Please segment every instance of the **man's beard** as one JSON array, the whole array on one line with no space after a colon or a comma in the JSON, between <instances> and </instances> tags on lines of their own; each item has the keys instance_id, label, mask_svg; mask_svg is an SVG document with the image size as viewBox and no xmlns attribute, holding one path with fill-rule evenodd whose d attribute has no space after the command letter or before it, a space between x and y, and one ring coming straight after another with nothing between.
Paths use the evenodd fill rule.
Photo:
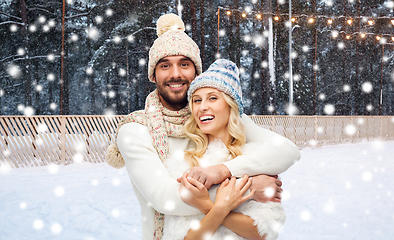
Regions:
<instances>
[{"instance_id":1,"label":"man's beard","mask_svg":"<svg viewBox=\"0 0 394 240\"><path fill-rule=\"evenodd\" d=\"M158 84L156 85L159 95L165 101L170 104L178 107L180 105L186 105L187 103L187 90L176 93L168 89L166 82L165 84ZM171 83L175 83L177 82L173 82ZM181 82L179 83L183 83L185 82Z\"/></svg>"}]
</instances>

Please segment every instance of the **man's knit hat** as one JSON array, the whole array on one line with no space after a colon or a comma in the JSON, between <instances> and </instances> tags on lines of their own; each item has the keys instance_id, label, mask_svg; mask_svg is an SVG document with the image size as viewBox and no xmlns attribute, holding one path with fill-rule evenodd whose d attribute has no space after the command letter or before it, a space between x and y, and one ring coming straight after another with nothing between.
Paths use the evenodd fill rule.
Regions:
<instances>
[{"instance_id":1,"label":"man's knit hat","mask_svg":"<svg viewBox=\"0 0 394 240\"><path fill-rule=\"evenodd\" d=\"M197 74L201 74L202 70L202 62L200 56L200 51L197 45L185 32L185 27L183 22L179 16L174 14L167 14L160 17L157 21L157 31L158 39L155 40L149 52L148 75L149 80L153 82L154 78L154 72L156 65L158 61L165 57L170 56L185 56L191 59L194 63L196 70Z\"/></svg>"},{"instance_id":2,"label":"man's knit hat","mask_svg":"<svg viewBox=\"0 0 394 240\"><path fill-rule=\"evenodd\" d=\"M224 59L218 59L203 73L195 78L196 79L192 82L188 91L188 100L189 102L194 92L200 88L207 87L215 88L225 93L234 99L238 106L240 115L244 114L243 113L242 92L239 76L239 72L238 68L234 62Z\"/></svg>"}]
</instances>

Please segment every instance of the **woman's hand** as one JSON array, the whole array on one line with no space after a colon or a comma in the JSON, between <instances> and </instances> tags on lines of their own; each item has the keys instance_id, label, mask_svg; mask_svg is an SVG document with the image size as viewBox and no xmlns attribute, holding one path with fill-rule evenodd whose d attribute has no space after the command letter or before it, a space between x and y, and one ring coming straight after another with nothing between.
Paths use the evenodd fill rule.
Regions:
<instances>
[{"instance_id":1,"label":"woman's hand","mask_svg":"<svg viewBox=\"0 0 394 240\"><path fill-rule=\"evenodd\" d=\"M252 179L245 175L239 183L238 185L235 185L236 181L236 177L232 177L231 180L226 179L219 187L217 190L217 193L215 201L215 205L219 207L223 208L223 210L229 212L237 207L252 197L255 191L253 190L245 196L243 196L247 190L248 190L252 183Z\"/></svg>"},{"instance_id":2,"label":"woman's hand","mask_svg":"<svg viewBox=\"0 0 394 240\"><path fill-rule=\"evenodd\" d=\"M182 200L192 206L200 210L203 214L207 214L209 212L213 205L213 203L209 197L209 194L207 188L201 183L195 179L188 177L187 178L187 173L181 177L181 184L179 190L180 195Z\"/></svg>"}]
</instances>

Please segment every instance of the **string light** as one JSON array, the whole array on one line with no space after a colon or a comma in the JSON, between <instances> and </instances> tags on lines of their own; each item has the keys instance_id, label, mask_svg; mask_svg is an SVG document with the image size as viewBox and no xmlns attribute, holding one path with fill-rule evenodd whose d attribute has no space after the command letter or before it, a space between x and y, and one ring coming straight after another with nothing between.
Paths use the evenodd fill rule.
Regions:
<instances>
[{"instance_id":1,"label":"string light","mask_svg":"<svg viewBox=\"0 0 394 240\"><path fill-rule=\"evenodd\" d=\"M306 14L300 14L292 17L290 20L292 23L296 22L298 18L308 18L307 22L310 24L314 24L318 20L323 18L327 18L327 24L332 25L335 19L348 19L344 21L349 25L351 25L354 23L354 19L343 16L339 16L331 17L322 15L318 15L311 17ZM253 14L258 20L262 19L264 14L273 15L272 13L264 13L252 11L251 10L247 13L240 10L235 9L231 9L220 7L218 8L226 11L226 15L230 16L235 11L240 12L242 18L247 18L249 13ZM356 32L348 34L346 32L340 31L343 35L345 39L349 40L352 38L352 34L360 34L359 36L364 39L369 35L375 35L376 40L380 42L383 38L382 36L389 38L394 42L394 36L389 36L393 34L381 34L381 36L377 35L373 33L362 33ZM393 26L394 24L394 18L385 16L381 17L372 17L374 18L364 16L360 16L355 19L362 19L364 23L368 24L370 26L374 25L376 19L385 19L390 21ZM280 21L281 17L289 14L284 13L274 15L273 19L276 21ZM337 38L339 36L339 32L333 29L331 33L333 38Z\"/></svg>"}]
</instances>

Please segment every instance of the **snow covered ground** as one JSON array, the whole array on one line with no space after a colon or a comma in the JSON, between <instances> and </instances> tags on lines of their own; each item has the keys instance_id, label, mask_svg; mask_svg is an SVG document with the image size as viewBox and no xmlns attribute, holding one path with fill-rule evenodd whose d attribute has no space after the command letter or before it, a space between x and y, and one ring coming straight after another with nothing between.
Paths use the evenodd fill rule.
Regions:
<instances>
[{"instance_id":1,"label":"snow covered ground","mask_svg":"<svg viewBox=\"0 0 394 240\"><path fill-rule=\"evenodd\" d=\"M351 239L364 240L380 239L378 240L394 239L394 141L384 142L377 141L312 148L306 148L301 151L302 159L281 176L284 186L283 204L287 213L287 220L280 234L279 240L326 240L347 240ZM139 207L125 169L115 170L104 163L98 164L83 163L64 166L35 167L20 169L9 169L2 166L0 170L0 240L64 239L68 240L141 239L141 220Z\"/></svg>"}]
</instances>

